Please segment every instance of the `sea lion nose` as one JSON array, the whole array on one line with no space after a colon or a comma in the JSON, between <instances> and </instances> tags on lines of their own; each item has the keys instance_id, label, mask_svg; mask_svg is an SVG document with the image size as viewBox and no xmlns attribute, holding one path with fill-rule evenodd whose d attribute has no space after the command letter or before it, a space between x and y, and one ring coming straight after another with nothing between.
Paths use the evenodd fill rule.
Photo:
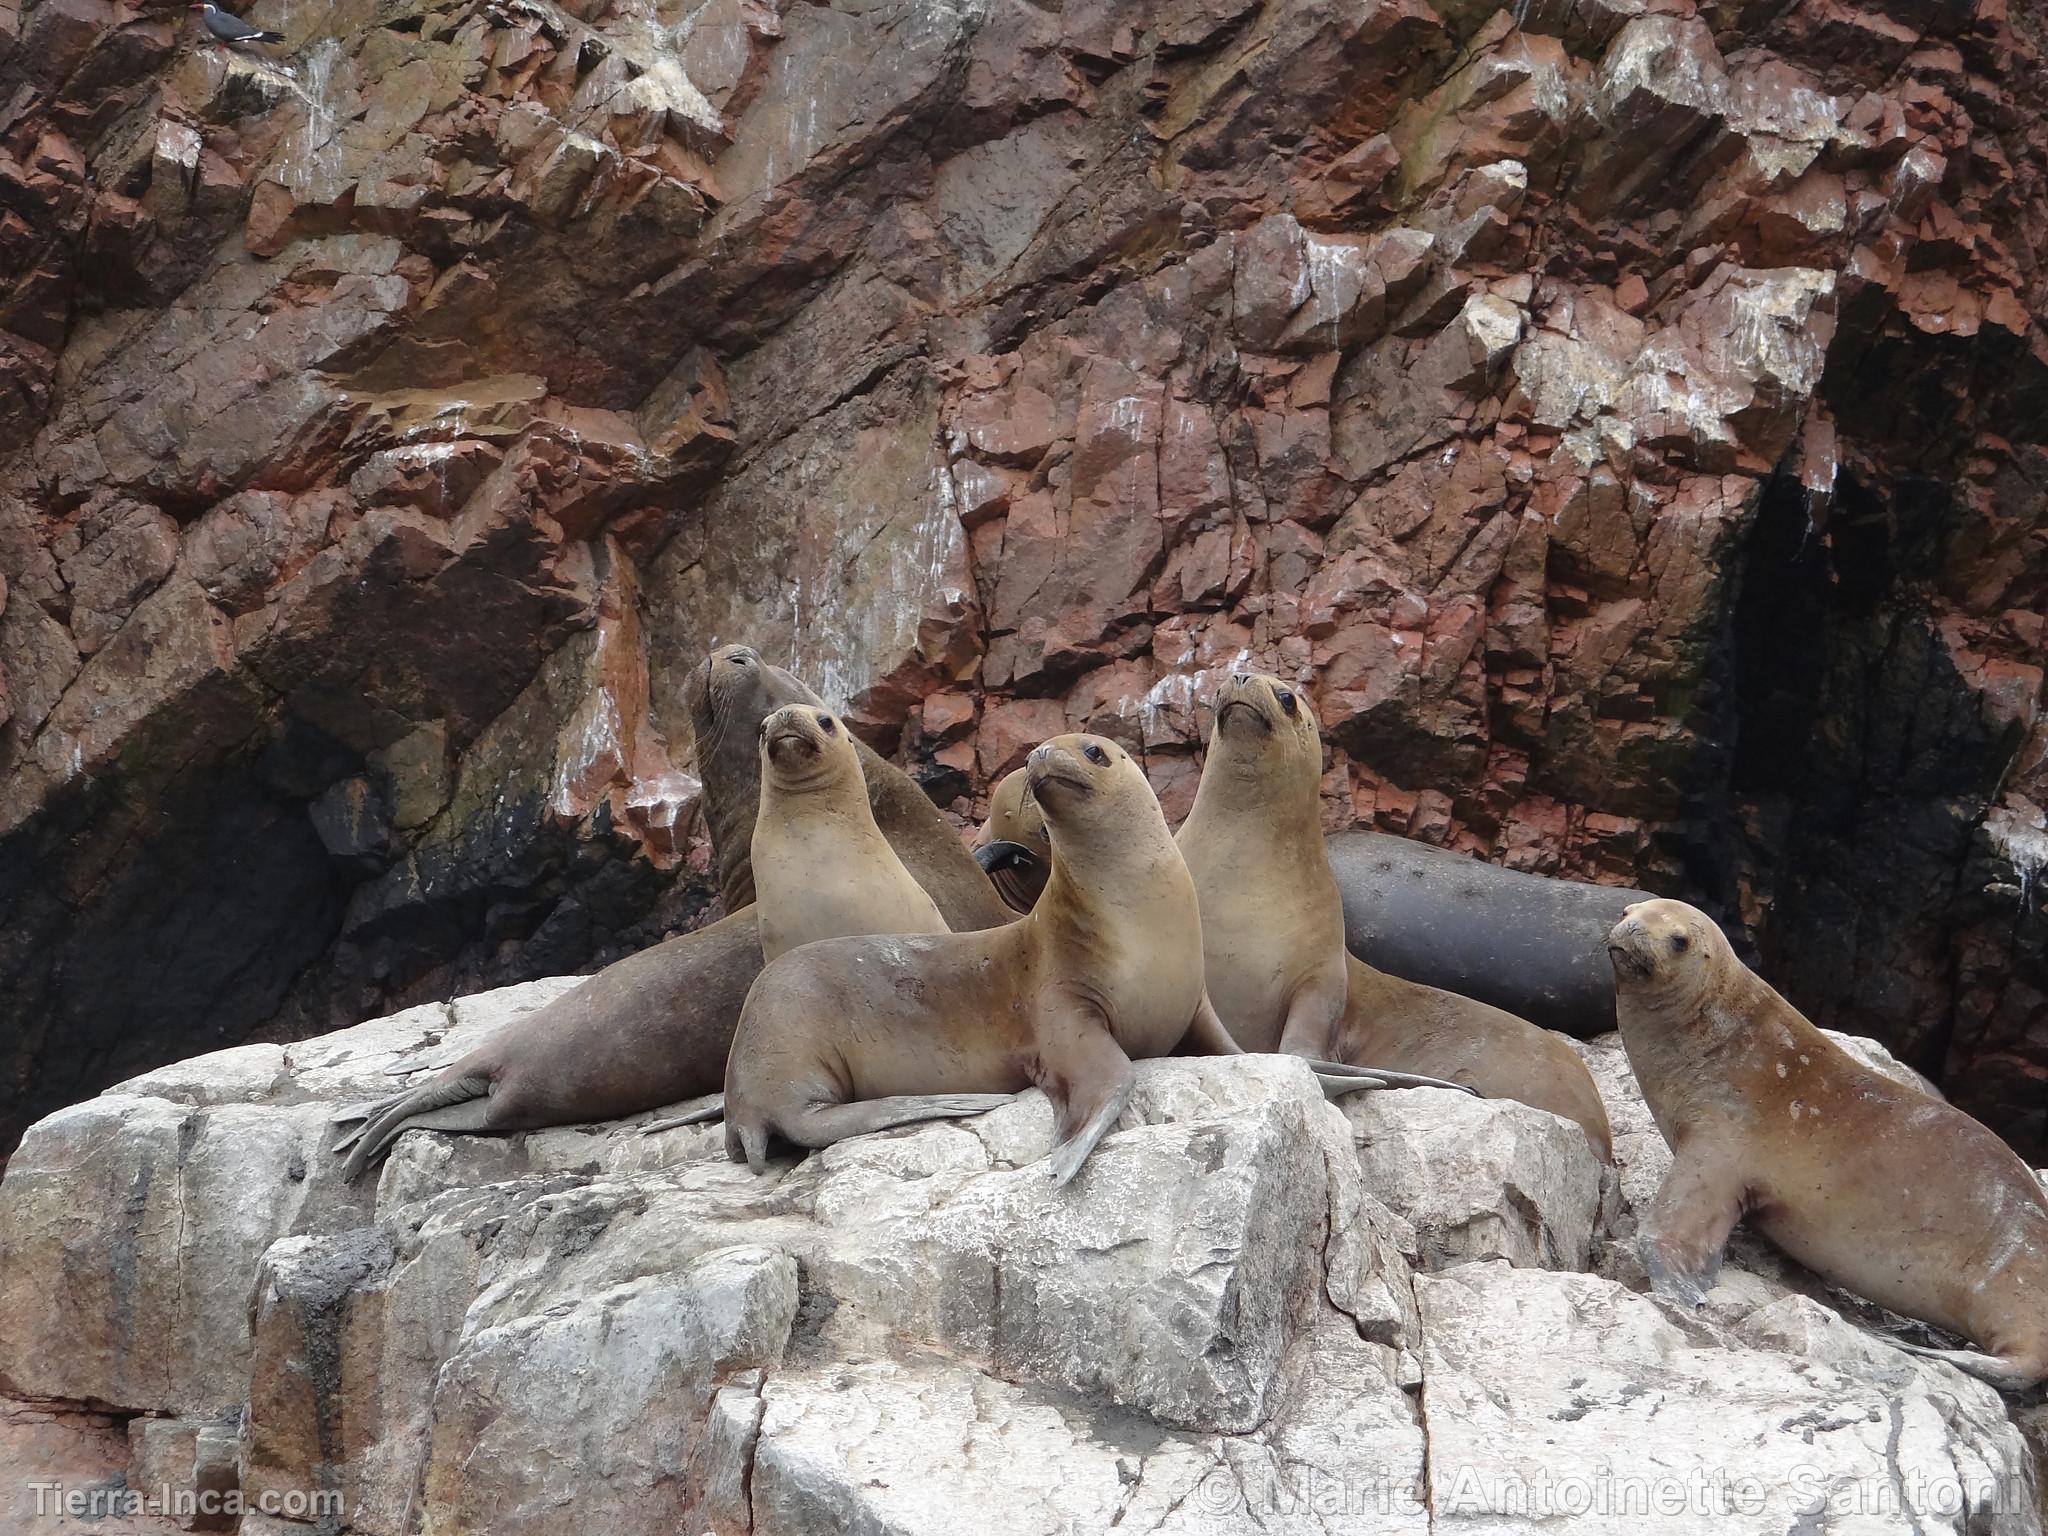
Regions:
<instances>
[{"instance_id":1,"label":"sea lion nose","mask_svg":"<svg viewBox=\"0 0 2048 1536\"><path fill-rule=\"evenodd\" d=\"M1245 685L1248 680L1248 674L1241 672L1233 672L1231 679L1234 685L1241 686Z\"/></svg>"}]
</instances>

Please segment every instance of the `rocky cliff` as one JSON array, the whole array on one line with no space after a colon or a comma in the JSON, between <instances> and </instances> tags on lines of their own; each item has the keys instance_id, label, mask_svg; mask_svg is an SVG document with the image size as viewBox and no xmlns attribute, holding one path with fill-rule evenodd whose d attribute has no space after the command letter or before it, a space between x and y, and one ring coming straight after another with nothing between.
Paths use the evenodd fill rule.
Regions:
<instances>
[{"instance_id":1,"label":"rocky cliff","mask_svg":"<svg viewBox=\"0 0 2048 1536\"><path fill-rule=\"evenodd\" d=\"M1173 812L1190 798L1204 678L1239 655L1308 680L1335 747L1326 813L1543 870L1643 884L1701 902L1746 934L1768 975L1820 1021L1879 1034L2039 1160L2048 1141L2048 925L2033 881L2048 855L2048 737L2041 722L2048 476L2048 136L2040 12L2005 0L1366 0L875 0L827 5L765 0L253 0L277 48L223 51L167 0L0 0L0 1003L0 1148L38 1113L193 1049L306 1034L475 987L592 967L698 918L708 900L680 681L711 642L744 637L796 666L963 814L1036 737L1085 721L1139 750Z\"/></svg>"},{"instance_id":2,"label":"rocky cliff","mask_svg":"<svg viewBox=\"0 0 2048 1536\"><path fill-rule=\"evenodd\" d=\"M1638 1294L1633 1215L1670 1165L1613 1035L1582 1046L1615 1122L1618 1175L1605 1173L1576 1126L1519 1104L1420 1090L1327 1105L1302 1063L1275 1057L1141 1063L1135 1104L1068 1189L1046 1179L1053 1116L1036 1091L987 1116L851 1140L758 1178L726 1160L718 1126L642 1133L645 1119L498 1139L408 1133L372 1188L338 1184L329 1114L459 1052L569 983L542 982L415 1011L300 1045L249 1045L166 1067L40 1122L20 1145L0 1195L0 1525L37 1532L37 1482L119 1511L118 1495L207 1490L247 1504L246 1536L435 1532L998 1533L1502 1533L1562 1529L1601 1533L2039 1536L2048 1422L1958 1372L1891 1347L1902 1325L1823 1288L1740 1234L1708 1310L1695 1314Z\"/></svg>"}]
</instances>

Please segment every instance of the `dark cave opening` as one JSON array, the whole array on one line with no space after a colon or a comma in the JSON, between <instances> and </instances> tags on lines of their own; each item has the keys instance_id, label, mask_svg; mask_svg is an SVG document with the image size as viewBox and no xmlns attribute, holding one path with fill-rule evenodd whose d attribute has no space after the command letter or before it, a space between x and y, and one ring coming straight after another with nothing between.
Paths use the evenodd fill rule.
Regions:
<instances>
[{"instance_id":1,"label":"dark cave opening","mask_svg":"<svg viewBox=\"0 0 2048 1536\"><path fill-rule=\"evenodd\" d=\"M1727 906L1752 913L1761 971L1817 1024L1878 1038L1911 1065L1940 1081L1954 1024L1952 936L1972 835L2018 742L2011 728L1988 721L1929 618L1924 586L1939 564L1946 529L1952 525L1950 487L1932 479L1906 479L1879 486L1846 469L1840 474L1830 515L1816 528L1799 481L1782 473L1766 485L1745 552L1741 591L1732 617L1733 743L1720 864L1735 887Z\"/></svg>"}]
</instances>

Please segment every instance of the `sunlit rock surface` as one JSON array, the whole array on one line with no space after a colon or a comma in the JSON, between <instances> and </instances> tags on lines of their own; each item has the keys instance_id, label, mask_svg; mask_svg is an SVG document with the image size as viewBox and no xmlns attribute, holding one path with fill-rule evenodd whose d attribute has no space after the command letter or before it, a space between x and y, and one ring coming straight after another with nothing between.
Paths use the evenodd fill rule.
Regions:
<instances>
[{"instance_id":1,"label":"sunlit rock surface","mask_svg":"<svg viewBox=\"0 0 2048 1536\"><path fill-rule=\"evenodd\" d=\"M1382 1093L1332 1108L1301 1063L1274 1057L1143 1063L1132 1108L1067 1190L1046 1178L1052 1114L1035 1091L986 1116L851 1140L758 1178L726 1158L718 1125L643 1134L644 1120L494 1139L409 1132L371 1183L340 1186L327 1118L336 1106L423 1071L561 991L549 981L424 1008L301 1046L233 1048L128 1082L32 1128L0 1186L0 1511L34 1512L32 1481L220 1490L300 1517L245 1521L244 1532L310 1532L312 1493L333 1499L325 1529L369 1533L958 1531L964 1519L996 1532L1523 1532L1570 1514L1597 1532L2039 1532L2038 1481L2024 1432L1992 1389L1891 1346L1899 1321L1858 1309L1749 1242L1697 1316L1639 1295L1626 1276L1634 1207L1662 1173L1646 1113L1611 1037L1587 1046L1617 1130L1620 1177L1605 1180L1577 1127L1523 1106L1428 1091Z\"/></svg>"},{"instance_id":2,"label":"sunlit rock surface","mask_svg":"<svg viewBox=\"0 0 2048 1536\"><path fill-rule=\"evenodd\" d=\"M1670 890L1744 929L1772 978L1820 1021L1878 1034L2035 1155L2048 1151L2043 655L2048 159L2040 8L1969 1L1371 3L665 0L251 0L278 47L225 51L170 1L26 0L0 5L0 1001L0 1148L37 1114L195 1049L305 1034L477 987L594 967L702 917L709 895L681 686L707 645L743 637L795 666L964 817L1036 737L1086 723L1131 745L1176 814L1190 799L1209 679L1241 657L1304 679L1334 742L1325 814L1537 868Z\"/></svg>"}]
</instances>

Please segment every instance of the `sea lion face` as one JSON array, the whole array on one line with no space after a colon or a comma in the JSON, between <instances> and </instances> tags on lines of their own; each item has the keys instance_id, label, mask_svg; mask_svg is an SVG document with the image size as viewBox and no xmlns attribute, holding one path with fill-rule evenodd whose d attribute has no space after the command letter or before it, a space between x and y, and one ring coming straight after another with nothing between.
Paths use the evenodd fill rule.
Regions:
<instances>
[{"instance_id":1,"label":"sea lion face","mask_svg":"<svg viewBox=\"0 0 2048 1536\"><path fill-rule=\"evenodd\" d=\"M1049 850L1044 818L1030 790L1028 766L1015 769L1000 782L991 796L988 816L975 841L977 847L1000 841L1020 844L1042 855Z\"/></svg>"},{"instance_id":2,"label":"sea lion face","mask_svg":"<svg viewBox=\"0 0 2048 1536\"><path fill-rule=\"evenodd\" d=\"M1321 747L1319 728L1305 696L1281 679L1268 674L1234 672L1216 694L1211 745L1264 754L1275 749L1313 754L1320 767Z\"/></svg>"},{"instance_id":3,"label":"sea lion face","mask_svg":"<svg viewBox=\"0 0 2048 1536\"><path fill-rule=\"evenodd\" d=\"M860 769L850 736L843 722L826 710L800 704L785 706L770 713L763 721L759 735L763 777L780 788L804 788L844 774L849 765L856 774Z\"/></svg>"},{"instance_id":4,"label":"sea lion face","mask_svg":"<svg viewBox=\"0 0 2048 1536\"><path fill-rule=\"evenodd\" d=\"M1608 935L1606 945L1619 991L1635 991L1666 999L1702 989L1723 945L1718 931L1704 913L1682 902L1660 899L1632 904Z\"/></svg>"},{"instance_id":5,"label":"sea lion face","mask_svg":"<svg viewBox=\"0 0 2048 1536\"><path fill-rule=\"evenodd\" d=\"M1086 837L1095 830L1110 831L1128 823L1130 797L1138 791L1150 796L1150 787L1136 763L1121 747L1101 736L1071 733L1047 740L1031 752L1026 763L1028 787L1053 835Z\"/></svg>"}]
</instances>

